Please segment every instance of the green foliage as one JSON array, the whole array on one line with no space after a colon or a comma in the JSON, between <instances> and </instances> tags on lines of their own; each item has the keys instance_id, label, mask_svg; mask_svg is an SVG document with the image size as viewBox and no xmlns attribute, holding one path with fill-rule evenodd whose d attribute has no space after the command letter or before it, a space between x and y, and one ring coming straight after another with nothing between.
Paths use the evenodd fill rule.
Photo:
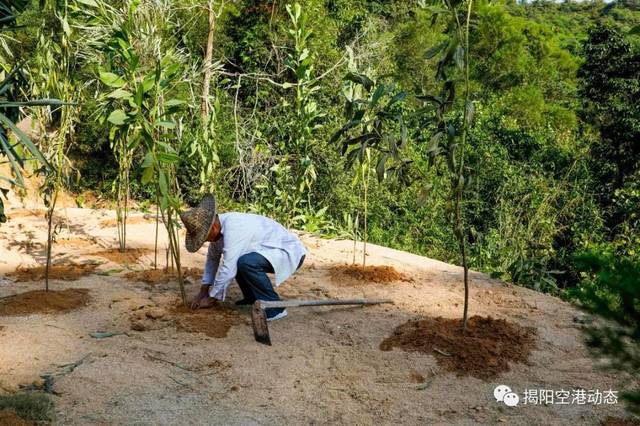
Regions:
<instances>
[{"instance_id":1,"label":"green foliage","mask_svg":"<svg viewBox=\"0 0 640 426\"><path fill-rule=\"evenodd\" d=\"M26 134L20 129L15 124L20 116L20 107L41 106L62 106L62 102L52 99L21 101L22 89L30 84L22 69L23 64L16 61L6 44L5 31L15 25L19 13L23 12L29 2L24 0L8 2L2 0L0 4L0 43L4 49L0 56L0 156L6 157L15 178L0 175L0 181L11 186L24 186L24 182L21 169L23 169L27 160L33 159L42 166L43 170L50 170L50 166L42 153ZM2 198L9 190L5 187L0 187L0 223L5 222L4 205ZM10 137L11 132L17 138L17 142L13 143Z\"/></svg>"},{"instance_id":2,"label":"green foliage","mask_svg":"<svg viewBox=\"0 0 640 426\"><path fill-rule=\"evenodd\" d=\"M453 2L460 25L438 5L399 0L380 1L308 0L295 4L249 0L214 2L217 17L211 66L210 117L199 115L208 24L205 4L194 0L153 2L70 0L68 18L73 58L70 75L58 74L79 103L69 136L68 170L77 169L81 178L62 182L76 190L92 189L108 199L121 171L129 170L127 194L144 205L162 204L165 219L186 203L195 204L204 192L215 191L222 209L261 212L292 226L327 235L348 236L459 263L461 238L467 244L468 266L519 284L560 294L581 280L572 260L573 254L595 244L611 244L621 256L638 252L638 195L636 89L638 36L634 31L640 18L632 3L475 2L467 43L465 31L466 3ZM53 14L25 4L26 9L10 32L1 32L2 79L13 75L12 91L1 93L5 102L49 96L41 83L52 72L64 24ZM60 128L62 109L40 112L49 116L49 135ZM33 156L29 145L20 143L11 155L20 170L20 160ZM611 29L596 38L588 30L598 21ZM25 68L38 78L30 85L22 80ZM7 149L22 140L14 134L2 145ZM43 137L37 146L48 154L50 141ZM19 108L3 109L15 123ZM57 37L39 38L44 25ZM624 168L624 179L616 184L618 166ZM389 102L400 93L407 93L402 102ZM450 230L457 214L463 226ZM465 92L473 94L473 102L464 102ZM17 57L29 62L14 68ZM20 173L6 178L18 182Z\"/></svg>"},{"instance_id":3,"label":"green foliage","mask_svg":"<svg viewBox=\"0 0 640 426\"><path fill-rule=\"evenodd\" d=\"M618 256L609 250L584 254L576 258L577 267L583 273L583 283L571 293L585 310L597 316L596 320L586 329L587 341L595 356L606 358L610 368L630 374L632 380L640 379L640 285L640 256ZM640 389L636 389L623 395L628 402L631 410L640 414Z\"/></svg>"},{"instance_id":4,"label":"green foliage","mask_svg":"<svg viewBox=\"0 0 640 426\"><path fill-rule=\"evenodd\" d=\"M608 223L611 229L630 220L637 223L637 218L630 217L633 213L613 200L613 198L630 200L635 198L633 187L640 169L640 112L637 105L637 100L640 96L640 49L632 47L629 41L614 27L606 25L598 25L589 32L589 39L584 43L585 61L580 69L581 85L580 92L583 98L583 115L586 121L592 122L600 136L591 147L593 173L600 183L598 193L601 203L607 214Z\"/></svg>"}]
</instances>

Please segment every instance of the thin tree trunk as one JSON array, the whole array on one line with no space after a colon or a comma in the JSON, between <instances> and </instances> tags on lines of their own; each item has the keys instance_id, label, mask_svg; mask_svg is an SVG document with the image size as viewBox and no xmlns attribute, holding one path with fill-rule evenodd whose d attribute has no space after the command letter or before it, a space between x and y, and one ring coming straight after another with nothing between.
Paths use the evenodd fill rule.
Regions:
<instances>
[{"instance_id":1,"label":"thin tree trunk","mask_svg":"<svg viewBox=\"0 0 640 426\"><path fill-rule=\"evenodd\" d=\"M209 115L209 96L211 76L211 65L213 54L214 35L215 31L216 17L213 7L213 0L208 0L208 35L204 63L204 73L203 88L201 110L201 116L204 123Z\"/></svg>"},{"instance_id":2,"label":"thin tree trunk","mask_svg":"<svg viewBox=\"0 0 640 426\"><path fill-rule=\"evenodd\" d=\"M368 214L368 193L369 167L367 162L366 171L366 177L363 178L364 184L364 227L363 246L364 250L363 251L363 269L367 268L366 267L367 242L368 238L368 222L367 218Z\"/></svg>"},{"instance_id":3,"label":"thin tree trunk","mask_svg":"<svg viewBox=\"0 0 640 426\"><path fill-rule=\"evenodd\" d=\"M473 0L468 0L465 28L465 88L462 141L461 148L461 157L459 173L459 180L464 174L464 162L467 138L469 124L467 103L469 102L470 87L469 83L470 79L469 48L469 41L470 19L473 4ZM468 319L468 301L469 291L468 268L466 253L466 234L461 210L463 186L456 196L456 224L458 227L458 237L462 259L464 274L464 299L463 322L462 327L463 333L466 332Z\"/></svg>"},{"instance_id":4,"label":"thin tree trunk","mask_svg":"<svg viewBox=\"0 0 640 426\"><path fill-rule=\"evenodd\" d=\"M353 225L354 238L353 253L353 259L352 264L356 265L355 264L356 260L356 252L357 240L358 236L357 235L359 220L359 211L357 211Z\"/></svg>"},{"instance_id":5,"label":"thin tree trunk","mask_svg":"<svg viewBox=\"0 0 640 426\"><path fill-rule=\"evenodd\" d=\"M159 226L159 200L157 196L156 197L156 220L155 237L154 258L154 269L157 269L158 261L158 248Z\"/></svg>"},{"instance_id":6,"label":"thin tree trunk","mask_svg":"<svg viewBox=\"0 0 640 426\"><path fill-rule=\"evenodd\" d=\"M53 240L53 224L52 222L56 204L57 202L58 190L54 188L54 196L53 198L47 214L48 218L48 234L46 256L45 279L45 291L49 291L49 275L51 264L51 259Z\"/></svg>"}]
</instances>

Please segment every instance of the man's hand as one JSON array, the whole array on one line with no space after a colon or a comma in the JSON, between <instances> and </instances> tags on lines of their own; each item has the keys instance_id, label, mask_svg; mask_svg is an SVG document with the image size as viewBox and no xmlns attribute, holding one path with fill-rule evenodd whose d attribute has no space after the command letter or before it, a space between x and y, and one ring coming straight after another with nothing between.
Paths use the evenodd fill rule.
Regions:
<instances>
[{"instance_id":1,"label":"man's hand","mask_svg":"<svg viewBox=\"0 0 640 426\"><path fill-rule=\"evenodd\" d=\"M190 304L191 309L195 310L196 309L200 309L211 308L217 304L217 300L209 296L209 285L202 285L198 294Z\"/></svg>"}]
</instances>

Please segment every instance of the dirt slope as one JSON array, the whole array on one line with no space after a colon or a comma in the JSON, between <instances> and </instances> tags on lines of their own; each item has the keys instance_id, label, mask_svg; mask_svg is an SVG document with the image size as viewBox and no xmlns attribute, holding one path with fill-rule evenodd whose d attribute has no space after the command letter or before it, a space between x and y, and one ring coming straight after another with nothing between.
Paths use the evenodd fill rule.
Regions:
<instances>
[{"instance_id":1,"label":"dirt slope","mask_svg":"<svg viewBox=\"0 0 640 426\"><path fill-rule=\"evenodd\" d=\"M130 246L142 254L135 262L121 264L99 254L116 246L112 211L68 208L59 215L64 224L60 237L68 240L56 249L56 263L99 263L94 274L72 281L51 281L52 289L87 288L91 298L90 305L67 313L0 317L0 392L7 392L38 379L41 374L61 371L59 366L87 358L72 372L55 378L57 424L428 424L596 424L607 416L624 416L622 405L561 405L508 407L494 400L493 388L504 383L522 395L525 388L622 390L619 378L597 370L582 344L581 333L573 319L580 314L561 300L472 273L471 315L488 315L537 329L537 342L527 364L513 364L510 371L489 382L441 370L432 355L398 350L381 351L379 345L397 326L422 315L457 318L462 312L461 270L457 267L426 258L369 244L368 264L392 266L412 280L356 285L350 280L343 283L332 275L333 268L352 259L352 241L323 240L301 235L311 254L299 273L278 288L284 298L393 298L396 305L361 308L292 308L287 319L270 324L273 347L258 345L253 339L247 310L233 307L201 317L203 321L219 321L220 333L199 334L197 321L185 326L175 307L178 293L175 281L152 284L133 281L125 274L149 268L154 259L153 248L154 223L139 214L128 230ZM5 275L19 267L33 267L43 261L45 224L40 211L8 211L15 218L0 228L0 297L43 288L43 282L15 282ZM185 266L202 268L207 247L192 255L183 251ZM124 333L99 340L88 335L96 332ZM166 241L161 239L158 261L164 267ZM228 304L239 298L238 287L233 283ZM193 294L198 286L195 282L188 289Z\"/></svg>"}]
</instances>

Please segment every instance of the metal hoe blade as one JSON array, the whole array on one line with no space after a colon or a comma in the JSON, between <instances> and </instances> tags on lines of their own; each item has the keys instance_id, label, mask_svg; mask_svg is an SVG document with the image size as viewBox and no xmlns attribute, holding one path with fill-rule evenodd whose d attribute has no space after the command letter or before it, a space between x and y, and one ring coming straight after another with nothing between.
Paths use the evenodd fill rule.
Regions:
<instances>
[{"instance_id":1,"label":"metal hoe blade","mask_svg":"<svg viewBox=\"0 0 640 426\"><path fill-rule=\"evenodd\" d=\"M254 334L255 340L260 343L268 345L271 345L271 343L267 321L266 313L259 300L253 304L251 315L252 319L252 323Z\"/></svg>"}]
</instances>

